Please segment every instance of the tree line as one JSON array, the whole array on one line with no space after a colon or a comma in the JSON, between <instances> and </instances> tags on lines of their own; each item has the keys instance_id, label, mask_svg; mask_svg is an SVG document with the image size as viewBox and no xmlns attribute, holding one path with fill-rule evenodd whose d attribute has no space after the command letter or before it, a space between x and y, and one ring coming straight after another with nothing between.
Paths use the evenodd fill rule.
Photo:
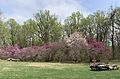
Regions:
<instances>
[{"instance_id":1,"label":"tree line","mask_svg":"<svg viewBox=\"0 0 120 79\"><path fill-rule=\"evenodd\" d=\"M93 14L90 14L86 17L82 16L84 15L78 11L76 12L74 12L64 20L64 23L61 23L58 19L58 18L55 14L51 14L49 10L41 10L37 13L34 15L34 19L29 19L22 24L16 22L16 20L11 18L9 20L5 21L2 19L2 13L0 13L0 46L2 47L10 45L13 45L13 47L16 43L21 48L33 46L39 46L49 42L57 42L61 40L66 36L71 37L69 36L75 32L82 32L85 37L90 36L94 37L98 43L98 41L99 41L106 45L110 47L112 51L112 56L113 60L115 58L119 59L120 53L120 7L116 7L118 8L110 8L110 11L107 12L101 11L94 12Z\"/></svg>"}]
</instances>

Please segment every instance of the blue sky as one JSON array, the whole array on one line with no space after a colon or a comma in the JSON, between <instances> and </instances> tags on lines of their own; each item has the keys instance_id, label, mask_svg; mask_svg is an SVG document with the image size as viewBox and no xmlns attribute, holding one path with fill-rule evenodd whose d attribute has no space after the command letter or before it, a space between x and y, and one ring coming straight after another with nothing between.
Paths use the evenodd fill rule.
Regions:
<instances>
[{"instance_id":1,"label":"blue sky","mask_svg":"<svg viewBox=\"0 0 120 79\"><path fill-rule=\"evenodd\" d=\"M111 5L114 7L119 7L120 5L120 0L0 0L0 10L3 12L5 19L12 18L16 19L16 21L21 23L26 20L30 18L33 18L33 15L39 11L40 10L46 10L44 9L50 10L53 15L55 13L58 17L58 19L63 21L67 16L71 15L72 12L79 11L85 16L87 16L87 15L92 13L98 10L107 11L108 11Z\"/></svg>"}]
</instances>

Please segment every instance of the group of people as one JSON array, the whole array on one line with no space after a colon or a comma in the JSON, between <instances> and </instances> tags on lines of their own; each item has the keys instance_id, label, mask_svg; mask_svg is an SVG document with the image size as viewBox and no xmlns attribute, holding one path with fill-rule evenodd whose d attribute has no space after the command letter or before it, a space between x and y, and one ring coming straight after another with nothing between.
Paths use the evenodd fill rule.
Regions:
<instances>
[{"instance_id":1,"label":"group of people","mask_svg":"<svg viewBox=\"0 0 120 79\"><path fill-rule=\"evenodd\" d=\"M111 64L113 65L108 64L108 62L104 63L101 63L100 60L96 60L94 59L93 58L92 63L90 66L91 70L112 70L119 69L119 67L115 64Z\"/></svg>"}]
</instances>

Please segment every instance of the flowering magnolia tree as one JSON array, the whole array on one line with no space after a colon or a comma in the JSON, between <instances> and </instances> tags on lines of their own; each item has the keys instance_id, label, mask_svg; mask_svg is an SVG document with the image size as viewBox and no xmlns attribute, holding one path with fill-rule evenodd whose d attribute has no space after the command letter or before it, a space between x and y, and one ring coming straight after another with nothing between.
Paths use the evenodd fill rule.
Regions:
<instances>
[{"instance_id":1,"label":"flowering magnolia tree","mask_svg":"<svg viewBox=\"0 0 120 79\"><path fill-rule=\"evenodd\" d=\"M65 44L70 48L69 53L69 54L73 61L74 60L76 62L80 62L85 60L86 58L87 60L88 55L87 51L87 47L88 45L86 40L81 32L76 32L72 34L71 33L70 37L66 37L65 40Z\"/></svg>"},{"instance_id":2,"label":"flowering magnolia tree","mask_svg":"<svg viewBox=\"0 0 120 79\"><path fill-rule=\"evenodd\" d=\"M103 42L98 42L92 37L89 36L86 38L87 40L89 51L90 60L94 59L95 58L97 60L107 60L111 58L112 54L110 48L106 46Z\"/></svg>"}]
</instances>

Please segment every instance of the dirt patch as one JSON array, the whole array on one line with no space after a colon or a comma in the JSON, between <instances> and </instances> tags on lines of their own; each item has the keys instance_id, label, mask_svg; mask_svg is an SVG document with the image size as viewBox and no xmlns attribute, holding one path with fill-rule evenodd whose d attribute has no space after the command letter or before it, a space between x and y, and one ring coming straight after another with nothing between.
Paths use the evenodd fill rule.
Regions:
<instances>
[{"instance_id":1,"label":"dirt patch","mask_svg":"<svg viewBox=\"0 0 120 79\"><path fill-rule=\"evenodd\" d=\"M10 69L12 68L5 67L1 70L6 71L12 70Z\"/></svg>"},{"instance_id":2,"label":"dirt patch","mask_svg":"<svg viewBox=\"0 0 120 79\"><path fill-rule=\"evenodd\" d=\"M46 68L59 69L63 69L69 67L67 66L71 66L71 64L67 64L55 63L31 63L27 65L30 66L35 67Z\"/></svg>"}]
</instances>

